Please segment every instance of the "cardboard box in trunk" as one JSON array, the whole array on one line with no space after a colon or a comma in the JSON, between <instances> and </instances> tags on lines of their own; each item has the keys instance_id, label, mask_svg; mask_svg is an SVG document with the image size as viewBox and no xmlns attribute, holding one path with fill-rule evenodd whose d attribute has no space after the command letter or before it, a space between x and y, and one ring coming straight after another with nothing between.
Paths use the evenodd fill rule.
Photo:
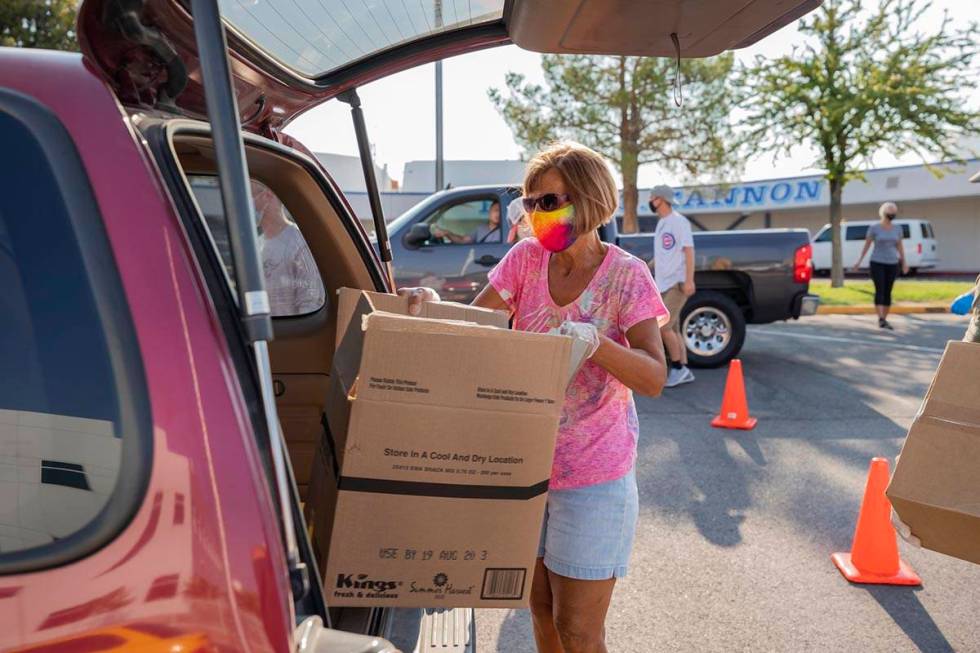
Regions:
<instances>
[{"instance_id":1,"label":"cardboard box in trunk","mask_svg":"<svg viewBox=\"0 0 980 653\"><path fill-rule=\"evenodd\" d=\"M315 456L307 510L329 606L516 607L527 606L564 390L583 353L571 338L508 331L506 315L457 305L437 304L426 306L426 314L440 319L407 317L404 299L343 289L338 308L344 335L335 355L327 413L331 436L325 437Z\"/></svg>"},{"instance_id":2,"label":"cardboard box in trunk","mask_svg":"<svg viewBox=\"0 0 980 653\"><path fill-rule=\"evenodd\" d=\"M909 431L887 493L895 510L926 548L980 564L980 343L949 342L921 408Z\"/></svg>"}]
</instances>

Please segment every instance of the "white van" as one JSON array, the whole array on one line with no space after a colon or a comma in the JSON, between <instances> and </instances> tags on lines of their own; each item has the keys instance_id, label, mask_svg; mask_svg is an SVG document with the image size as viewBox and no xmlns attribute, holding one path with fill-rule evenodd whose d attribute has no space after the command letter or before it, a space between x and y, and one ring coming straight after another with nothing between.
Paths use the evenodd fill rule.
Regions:
<instances>
[{"instance_id":1,"label":"white van","mask_svg":"<svg viewBox=\"0 0 980 653\"><path fill-rule=\"evenodd\" d=\"M920 270L934 267L939 263L937 245L932 225L928 221L920 219L899 219L894 223L903 230L903 245L911 275ZM860 220L850 221L844 220L841 226L842 231L843 261L845 270L850 269L855 263L862 250L867 234L868 228L879 220ZM815 274L829 274L831 266L831 234L830 225L826 224L813 239L813 262ZM871 253L870 249L862 262L861 269L868 269Z\"/></svg>"}]
</instances>

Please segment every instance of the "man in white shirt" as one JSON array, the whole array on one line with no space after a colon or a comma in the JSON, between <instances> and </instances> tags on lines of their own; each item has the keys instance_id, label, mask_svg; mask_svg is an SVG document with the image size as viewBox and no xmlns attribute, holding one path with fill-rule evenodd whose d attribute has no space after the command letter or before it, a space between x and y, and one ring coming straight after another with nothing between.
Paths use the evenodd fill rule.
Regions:
<instances>
[{"instance_id":1,"label":"man in white shirt","mask_svg":"<svg viewBox=\"0 0 980 653\"><path fill-rule=\"evenodd\" d=\"M655 233L654 256L655 280L670 314L670 320L661 331L664 343L670 362L666 387L672 387L693 381L695 377L687 365L687 351L680 327L680 317L687 299L695 293L694 272L694 246L689 219L673 210L674 192L670 186L658 185L650 192L650 207L659 217Z\"/></svg>"}]
</instances>

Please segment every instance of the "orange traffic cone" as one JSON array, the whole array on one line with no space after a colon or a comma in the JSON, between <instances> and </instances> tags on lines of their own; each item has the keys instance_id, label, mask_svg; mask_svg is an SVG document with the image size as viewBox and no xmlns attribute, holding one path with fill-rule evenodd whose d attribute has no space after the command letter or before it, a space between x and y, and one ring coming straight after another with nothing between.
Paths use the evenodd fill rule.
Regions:
<instances>
[{"instance_id":1,"label":"orange traffic cone","mask_svg":"<svg viewBox=\"0 0 980 653\"><path fill-rule=\"evenodd\" d=\"M921 580L910 567L899 558L896 535L890 520L891 505L884 493L889 479L889 464L886 458L876 457L871 460L865 492L850 553L833 553L832 559L840 571L849 581L857 583L903 585L921 585Z\"/></svg>"},{"instance_id":2,"label":"orange traffic cone","mask_svg":"<svg viewBox=\"0 0 980 653\"><path fill-rule=\"evenodd\" d=\"M749 416L749 412L744 385L741 362L739 359L733 359L730 364L720 414L712 420L711 425L718 428L723 428L747 430L753 429L757 423L757 419Z\"/></svg>"}]
</instances>

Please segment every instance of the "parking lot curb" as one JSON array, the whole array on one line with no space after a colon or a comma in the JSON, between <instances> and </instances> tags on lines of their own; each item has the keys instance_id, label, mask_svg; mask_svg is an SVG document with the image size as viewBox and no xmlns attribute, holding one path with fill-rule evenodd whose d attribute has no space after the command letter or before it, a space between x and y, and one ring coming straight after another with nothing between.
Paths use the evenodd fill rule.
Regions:
<instances>
[{"instance_id":1,"label":"parking lot curb","mask_svg":"<svg viewBox=\"0 0 980 653\"><path fill-rule=\"evenodd\" d=\"M949 313L949 306L944 304L929 303L913 304L896 304L891 306L890 313L895 314ZM867 304L865 305L835 306L825 305L819 305L817 313L823 315L849 315L876 314L875 305Z\"/></svg>"}]
</instances>

